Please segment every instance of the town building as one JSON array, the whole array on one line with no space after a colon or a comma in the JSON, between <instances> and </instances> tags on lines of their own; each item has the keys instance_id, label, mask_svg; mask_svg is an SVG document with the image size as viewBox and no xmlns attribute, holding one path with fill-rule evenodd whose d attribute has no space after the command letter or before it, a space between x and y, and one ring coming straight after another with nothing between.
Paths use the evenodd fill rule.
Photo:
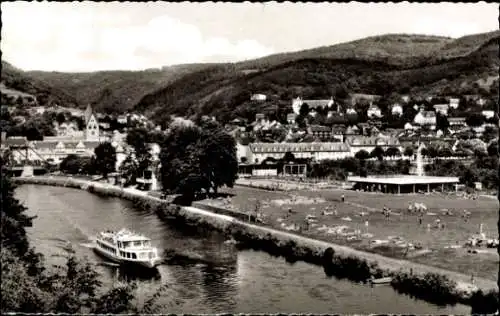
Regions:
<instances>
[{"instance_id":1,"label":"town building","mask_svg":"<svg viewBox=\"0 0 500 316\"><path fill-rule=\"evenodd\" d=\"M263 122L265 119L265 114L261 113L257 113L255 117L255 121L258 122Z\"/></svg>"},{"instance_id":2,"label":"town building","mask_svg":"<svg viewBox=\"0 0 500 316\"><path fill-rule=\"evenodd\" d=\"M127 124L128 120L127 116L125 115L119 115L117 118L117 122L120 124Z\"/></svg>"},{"instance_id":3,"label":"town building","mask_svg":"<svg viewBox=\"0 0 500 316\"><path fill-rule=\"evenodd\" d=\"M347 127L347 128L345 132L346 137L347 136L352 135L350 136L355 135L359 135L360 133L360 129L355 125L351 126Z\"/></svg>"},{"instance_id":4,"label":"town building","mask_svg":"<svg viewBox=\"0 0 500 316\"><path fill-rule=\"evenodd\" d=\"M346 115L352 115L357 114L357 112L354 107L350 106L351 107L347 107L346 110Z\"/></svg>"},{"instance_id":5,"label":"town building","mask_svg":"<svg viewBox=\"0 0 500 316\"><path fill-rule=\"evenodd\" d=\"M331 140L333 137L332 130L330 127L318 125L309 125L307 129L307 133L312 136L316 139L323 141Z\"/></svg>"},{"instance_id":6,"label":"town building","mask_svg":"<svg viewBox=\"0 0 500 316\"><path fill-rule=\"evenodd\" d=\"M466 118L464 117L449 117L448 120L450 126L459 126L463 127L467 126L466 122Z\"/></svg>"},{"instance_id":7,"label":"town building","mask_svg":"<svg viewBox=\"0 0 500 316\"><path fill-rule=\"evenodd\" d=\"M403 113L403 107L398 103L396 103L392 105L391 111L392 115L397 116L401 116Z\"/></svg>"},{"instance_id":8,"label":"town building","mask_svg":"<svg viewBox=\"0 0 500 316\"><path fill-rule=\"evenodd\" d=\"M84 113L85 131L75 131L73 125L67 124L61 130L62 124L59 128L59 136L45 136L42 141L33 141L29 144L35 154L29 157L29 160L44 160L50 163L59 164L63 159L69 155L85 156L89 157L94 155L94 150L100 143L110 139L101 135L97 118L90 104Z\"/></svg>"},{"instance_id":9,"label":"town building","mask_svg":"<svg viewBox=\"0 0 500 316\"><path fill-rule=\"evenodd\" d=\"M266 95L262 94L254 94L251 96L251 100L254 101L266 101L267 97Z\"/></svg>"},{"instance_id":10,"label":"town building","mask_svg":"<svg viewBox=\"0 0 500 316\"><path fill-rule=\"evenodd\" d=\"M449 100L449 104L450 108L457 109L459 105L460 100L457 98L450 98Z\"/></svg>"},{"instance_id":11,"label":"town building","mask_svg":"<svg viewBox=\"0 0 500 316\"><path fill-rule=\"evenodd\" d=\"M295 114L298 115L300 114L300 110L303 105L307 104L310 110L318 108L328 108L334 106L335 102L333 98L333 97L329 99L325 100L302 100L300 97L296 97L298 98L292 100L292 109ZM337 107L337 111L340 111L340 108L338 104Z\"/></svg>"},{"instance_id":12,"label":"town building","mask_svg":"<svg viewBox=\"0 0 500 316\"><path fill-rule=\"evenodd\" d=\"M495 112L491 110L484 110L480 113L487 119L490 119L494 117L495 116Z\"/></svg>"},{"instance_id":13,"label":"town building","mask_svg":"<svg viewBox=\"0 0 500 316\"><path fill-rule=\"evenodd\" d=\"M289 113L288 115L287 113L287 123L291 125L295 124L296 120L297 114L293 113Z\"/></svg>"},{"instance_id":14,"label":"town building","mask_svg":"<svg viewBox=\"0 0 500 316\"><path fill-rule=\"evenodd\" d=\"M402 147L400 143L398 138L394 137L389 137L367 136L347 136L345 141L348 145L350 149L352 155L355 155L358 151L364 150L370 153L378 146L385 150L391 147L397 147L402 153Z\"/></svg>"},{"instance_id":15,"label":"town building","mask_svg":"<svg viewBox=\"0 0 500 316\"><path fill-rule=\"evenodd\" d=\"M376 102L382 97L379 95L374 95L359 93L351 93L350 96L351 101L351 105L355 106L354 105L360 102L369 102L371 103Z\"/></svg>"},{"instance_id":16,"label":"town building","mask_svg":"<svg viewBox=\"0 0 500 316\"><path fill-rule=\"evenodd\" d=\"M249 144L249 149L247 159L248 162L258 164L269 158L280 159L288 152L294 155L295 158L310 159L314 161L343 159L352 156L352 155L347 144L339 142L314 142L312 143L253 143Z\"/></svg>"},{"instance_id":17,"label":"town building","mask_svg":"<svg viewBox=\"0 0 500 316\"><path fill-rule=\"evenodd\" d=\"M427 126L431 128L431 129L435 128L436 122L437 121L436 117L436 113L433 111L426 111L420 108L420 112L416 114L415 118L414 119L414 123L421 126Z\"/></svg>"},{"instance_id":18,"label":"town building","mask_svg":"<svg viewBox=\"0 0 500 316\"><path fill-rule=\"evenodd\" d=\"M439 113L445 116L448 116L449 104L437 104L432 107L434 108L436 113Z\"/></svg>"},{"instance_id":19,"label":"town building","mask_svg":"<svg viewBox=\"0 0 500 316\"><path fill-rule=\"evenodd\" d=\"M346 127L343 125L337 125L339 126L334 126L332 129L332 139L340 142L344 142L344 135L346 131Z\"/></svg>"},{"instance_id":20,"label":"town building","mask_svg":"<svg viewBox=\"0 0 500 316\"><path fill-rule=\"evenodd\" d=\"M367 114L368 118L372 118L376 117L378 118L382 117L382 113L380 109L377 105L371 104L368 109L367 112Z\"/></svg>"}]
</instances>

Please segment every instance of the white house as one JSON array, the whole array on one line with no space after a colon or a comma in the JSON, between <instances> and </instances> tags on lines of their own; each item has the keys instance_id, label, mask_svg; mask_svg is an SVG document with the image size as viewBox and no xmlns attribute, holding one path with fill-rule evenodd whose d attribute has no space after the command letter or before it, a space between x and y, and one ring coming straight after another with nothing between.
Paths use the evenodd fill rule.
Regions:
<instances>
[{"instance_id":1,"label":"white house","mask_svg":"<svg viewBox=\"0 0 500 316\"><path fill-rule=\"evenodd\" d=\"M436 125L436 113L433 111L424 111L422 108L419 113L417 113L414 119L414 123L421 126L431 126L431 128Z\"/></svg>"},{"instance_id":2,"label":"white house","mask_svg":"<svg viewBox=\"0 0 500 316\"><path fill-rule=\"evenodd\" d=\"M309 109L313 109L321 107L321 108L325 108L333 106L335 102L334 103L333 96L331 99L327 100L303 100L299 97L296 97L298 98L292 100L292 108L294 113L298 115L303 104L307 104L309 108ZM339 110L338 108L337 111Z\"/></svg>"},{"instance_id":3,"label":"white house","mask_svg":"<svg viewBox=\"0 0 500 316\"><path fill-rule=\"evenodd\" d=\"M268 158L281 159L288 152L292 153L295 158L302 158L311 159L315 161L344 159L345 158L353 156L352 155L347 144L339 142L321 142L319 143L253 143L249 145L249 162L258 164Z\"/></svg>"},{"instance_id":4,"label":"white house","mask_svg":"<svg viewBox=\"0 0 500 316\"><path fill-rule=\"evenodd\" d=\"M489 119L494 117L495 116L495 112L491 110L484 110L480 113L487 119Z\"/></svg>"},{"instance_id":5,"label":"white house","mask_svg":"<svg viewBox=\"0 0 500 316\"><path fill-rule=\"evenodd\" d=\"M348 115L352 115L357 114L357 111L353 108L355 107L349 107L347 108L346 109L346 114Z\"/></svg>"},{"instance_id":6,"label":"white house","mask_svg":"<svg viewBox=\"0 0 500 316\"><path fill-rule=\"evenodd\" d=\"M378 117L378 118L382 117L382 115L381 111L379 107L373 104L371 104L367 111L367 116L370 118Z\"/></svg>"},{"instance_id":7,"label":"white house","mask_svg":"<svg viewBox=\"0 0 500 316\"><path fill-rule=\"evenodd\" d=\"M364 150L370 153L378 146L385 150L391 147L395 147L402 151L402 147L400 143L398 138L394 137L360 136L346 136L346 143L348 144L352 154L353 155L362 150Z\"/></svg>"},{"instance_id":8,"label":"white house","mask_svg":"<svg viewBox=\"0 0 500 316\"><path fill-rule=\"evenodd\" d=\"M461 101L457 98L450 98L449 100L449 104L450 108L457 109L459 105L459 101Z\"/></svg>"},{"instance_id":9,"label":"white house","mask_svg":"<svg viewBox=\"0 0 500 316\"><path fill-rule=\"evenodd\" d=\"M46 140L42 141L35 141L31 142L31 146L37 154L35 160L43 160L47 161L51 163L59 163L65 158L69 155L73 154L79 156L90 157L94 155L94 151L96 147L100 144L98 141L87 141L83 140L77 141L57 141Z\"/></svg>"},{"instance_id":10,"label":"white house","mask_svg":"<svg viewBox=\"0 0 500 316\"><path fill-rule=\"evenodd\" d=\"M398 103L396 103L392 105L391 111L392 115L399 116L401 116L403 113L403 107Z\"/></svg>"},{"instance_id":11,"label":"white house","mask_svg":"<svg viewBox=\"0 0 500 316\"><path fill-rule=\"evenodd\" d=\"M441 113L441 114L446 116L448 115L449 105L450 104L437 104L433 106L436 112L437 113Z\"/></svg>"},{"instance_id":12,"label":"white house","mask_svg":"<svg viewBox=\"0 0 500 316\"><path fill-rule=\"evenodd\" d=\"M119 115L117 118L117 122L121 124L126 124L128 120L127 121L127 116L125 115Z\"/></svg>"},{"instance_id":13,"label":"white house","mask_svg":"<svg viewBox=\"0 0 500 316\"><path fill-rule=\"evenodd\" d=\"M288 124L292 125L296 123L295 122L297 115L294 113L290 113L288 114L287 115L287 120Z\"/></svg>"},{"instance_id":14,"label":"white house","mask_svg":"<svg viewBox=\"0 0 500 316\"><path fill-rule=\"evenodd\" d=\"M267 97L266 95L262 94L254 94L251 96L251 100L254 101L266 101Z\"/></svg>"}]
</instances>

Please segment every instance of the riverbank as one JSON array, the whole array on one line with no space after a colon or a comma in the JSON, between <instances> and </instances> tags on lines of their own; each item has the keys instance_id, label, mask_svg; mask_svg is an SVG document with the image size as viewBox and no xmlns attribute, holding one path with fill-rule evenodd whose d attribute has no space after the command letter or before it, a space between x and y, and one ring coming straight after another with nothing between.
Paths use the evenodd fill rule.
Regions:
<instances>
[{"instance_id":1,"label":"riverbank","mask_svg":"<svg viewBox=\"0 0 500 316\"><path fill-rule=\"evenodd\" d=\"M123 189L109 184L61 177L34 177L30 178L15 178L15 182L19 184L32 184L49 185L69 187L87 190L94 193L118 197L141 203L161 216L166 216L178 218L192 226L212 228L224 232L237 240L249 244L264 244L273 245L278 254L301 260L323 265L327 268L332 266L334 261L347 258L353 262L357 260L363 262L370 267L370 276L398 275L411 273L415 276L431 273L444 275L457 282L456 287L453 291L457 301L467 303L472 291L478 289L485 291L497 288L494 282L477 278L474 286L467 282L468 276L405 261L388 258L376 254L359 251L351 248L309 238L262 226L251 224L227 215L223 215L192 207L181 207L171 204L167 201L149 195L145 192L133 189ZM327 248L332 248L336 255L330 262L325 264L323 254ZM263 246L264 250L270 251L270 246ZM406 290L402 292L408 293L410 291Z\"/></svg>"}]
</instances>

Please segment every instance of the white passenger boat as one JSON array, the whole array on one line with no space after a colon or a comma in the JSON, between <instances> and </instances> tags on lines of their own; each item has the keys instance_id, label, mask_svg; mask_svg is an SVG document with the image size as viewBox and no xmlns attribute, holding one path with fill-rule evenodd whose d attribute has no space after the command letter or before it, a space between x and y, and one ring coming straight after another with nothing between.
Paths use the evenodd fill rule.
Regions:
<instances>
[{"instance_id":1,"label":"white passenger boat","mask_svg":"<svg viewBox=\"0 0 500 316\"><path fill-rule=\"evenodd\" d=\"M94 250L101 255L115 262L122 264L129 264L142 266L148 268L154 268L160 263L157 248L151 246L151 239L124 229L117 232L109 231L98 233L96 240Z\"/></svg>"}]
</instances>

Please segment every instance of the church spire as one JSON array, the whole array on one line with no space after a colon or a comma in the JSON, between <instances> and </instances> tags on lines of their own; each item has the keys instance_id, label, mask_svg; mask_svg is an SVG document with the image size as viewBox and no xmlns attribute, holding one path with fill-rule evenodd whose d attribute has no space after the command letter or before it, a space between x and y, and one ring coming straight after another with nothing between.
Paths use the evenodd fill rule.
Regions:
<instances>
[{"instance_id":1,"label":"church spire","mask_svg":"<svg viewBox=\"0 0 500 316\"><path fill-rule=\"evenodd\" d=\"M87 107L84 113L85 124L89 124L88 123L93 113L93 110L91 105L90 102L87 106Z\"/></svg>"}]
</instances>

